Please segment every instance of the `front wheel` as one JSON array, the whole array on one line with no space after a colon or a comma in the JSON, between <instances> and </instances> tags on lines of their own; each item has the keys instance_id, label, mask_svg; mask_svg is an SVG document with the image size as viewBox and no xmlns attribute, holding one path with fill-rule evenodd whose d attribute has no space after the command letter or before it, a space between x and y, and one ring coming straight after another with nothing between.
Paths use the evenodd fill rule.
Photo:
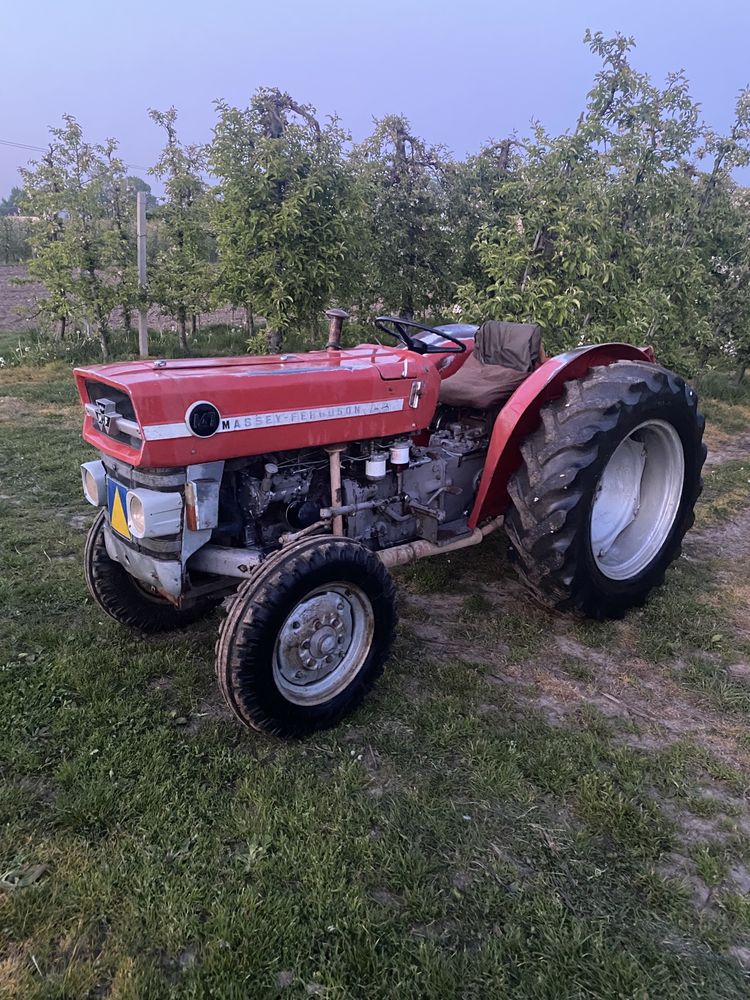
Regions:
<instances>
[{"instance_id":1,"label":"front wheel","mask_svg":"<svg viewBox=\"0 0 750 1000\"><path fill-rule=\"evenodd\" d=\"M181 629L203 618L219 604L221 599L207 597L185 608L178 608L154 591L136 580L118 563L112 560L107 553L104 536L106 521L104 511L100 511L89 530L84 553L84 573L89 592L101 609L118 622L140 632L151 634Z\"/></svg>"},{"instance_id":2,"label":"front wheel","mask_svg":"<svg viewBox=\"0 0 750 1000\"><path fill-rule=\"evenodd\" d=\"M216 671L221 691L234 714L244 724L273 735L295 737L336 724L362 701L382 671L390 650L397 621L394 584L379 558L362 546L346 538L310 538L289 550L274 554L238 592L221 629L216 652Z\"/></svg>"},{"instance_id":3,"label":"front wheel","mask_svg":"<svg viewBox=\"0 0 750 1000\"><path fill-rule=\"evenodd\" d=\"M620 362L593 370L583 379L566 383L563 396L542 408L542 424L521 447L523 462L508 484L511 506L505 521L520 575L544 602L560 610L570 609L594 618L621 617L629 607L643 604L650 590L663 582L666 569L680 553L681 540L694 521L694 507L701 490L701 469L707 452L702 442L704 419L698 411L696 393L677 375L654 365L638 362Z\"/></svg>"}]
</instances>

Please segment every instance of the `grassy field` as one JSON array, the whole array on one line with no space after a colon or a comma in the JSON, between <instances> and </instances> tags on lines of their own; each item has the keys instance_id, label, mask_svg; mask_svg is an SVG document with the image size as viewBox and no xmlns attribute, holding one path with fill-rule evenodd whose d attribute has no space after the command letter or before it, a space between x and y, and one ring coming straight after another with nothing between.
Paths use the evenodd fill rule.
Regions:
<instances>
[{"instance_id":1,"label":"grassy field","mask_svg":"<svg viewBox=\"0 0 750 1000\"><path fill-rule=\"evenodd\" d=\"M211 674L216 618L183 634L144 641L105 619L86 596L79 560L92 513L80 495L78 463L92 454L82 442L69 369L61 361L48 367L0 369L0 885L0 996L30 998L425 998L745 998L750 990L750 581L750 410L745 396L707 398L712 454L698 524L667 583L646 608L615 624L600 625L559 618L533 607L508 566L502 539L399 572L402 628L390 667L366 707L338 730L288 745L240 729L222 705Z\"/></svg>"}]
</instances>

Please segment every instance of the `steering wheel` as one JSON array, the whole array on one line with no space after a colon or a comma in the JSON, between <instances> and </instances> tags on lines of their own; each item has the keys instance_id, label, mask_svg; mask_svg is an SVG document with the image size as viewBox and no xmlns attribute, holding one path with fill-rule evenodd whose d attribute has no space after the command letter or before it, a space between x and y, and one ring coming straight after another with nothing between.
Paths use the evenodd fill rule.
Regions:
<instances>
[{"instance_id":1,"label":"steering wheel","mask_svg":"<svg viewBox=\"0 0 750 1000\"><path fill-rule=\"evenodd\" d=\"M466 344L442 330L403 317L385 316L380 316L375 319L376 326L384 332L392 336L410 350L418 354L441 353L466 353ZM456 347L447 347L428 344L421 340L411 337L406 328L411 328L432 333L440 338L452 342Z\"/></svg>"}]
</instances>

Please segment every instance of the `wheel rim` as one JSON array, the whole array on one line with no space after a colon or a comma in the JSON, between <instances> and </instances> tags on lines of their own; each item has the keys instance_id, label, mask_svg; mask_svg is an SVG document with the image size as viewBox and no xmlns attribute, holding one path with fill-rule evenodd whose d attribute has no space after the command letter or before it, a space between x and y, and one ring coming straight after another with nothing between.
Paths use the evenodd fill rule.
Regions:
<instances>
[{"instance_id":1,"label":"wheel rim","mask_svg":"<svg viewBox=\"0 0 750 1000\"><path fill-rule=\"evenodd\" d=\"M607 463L599 479L592 508L590 528L591 547L597 567L607 577L614 580L626 580L637 576L656 558L665 543L674 523L682 495L685 468L684 451L679 435L673 425L661 420L650 420L639 425L619 444Z\"/></svg>"},{"instance_id":2,"label":"wheel rim","mask_svg":"<svg viewBox=\"0 0 750 1000\"><path fill-rule=\"evenodd\" d=\"M273 674L276 685L287 700L298 705L313 705L328 701L348 686L361 669L371 648L374 632L374 615L370 600L360 588L350 583L331 583L312 591L294 607L283 623L276 640L273 655Z\"/></svg>"}]
</instances>

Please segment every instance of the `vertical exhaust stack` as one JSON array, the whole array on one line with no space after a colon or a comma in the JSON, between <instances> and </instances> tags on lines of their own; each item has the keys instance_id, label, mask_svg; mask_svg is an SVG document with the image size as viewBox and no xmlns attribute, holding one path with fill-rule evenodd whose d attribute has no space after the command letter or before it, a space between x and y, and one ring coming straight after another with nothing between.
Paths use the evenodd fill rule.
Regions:
<instances>
[{"instance_id":1,"label":"vertical exhaust stack","mask_svg":"<svg viewBox=\"0 0 750 1000\"><path fill-rule=\"evenodd\" d=\"M329 337L327 345L327 350L341 350L341 337L344 320L348 319L349 315L345 310L338 308L333 308L326 311L325 315L329 320Z\"/></svg>"}]
</instances>

